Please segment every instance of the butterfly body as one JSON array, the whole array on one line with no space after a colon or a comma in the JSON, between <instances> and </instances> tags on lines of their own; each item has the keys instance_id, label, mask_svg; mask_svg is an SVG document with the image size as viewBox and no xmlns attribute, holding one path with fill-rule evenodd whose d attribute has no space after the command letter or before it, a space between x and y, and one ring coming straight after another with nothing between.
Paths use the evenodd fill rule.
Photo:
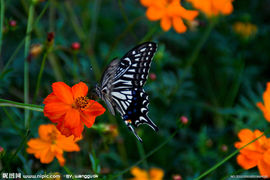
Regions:
<instances>
[{"instance_id":1,"label":"butterfly body","mask_svg":"<svg viewBox=\"0 0 270 180\"><path fill-rule=\"evenodd\" d=\"M128 127L134 134L138 140L142 141L135 131L133 126L137 127L142 124L146 124L156 131L158 131L158 127L152 122L148 116L148 96L143 89L143 85L144 85L147 79L152 59L157 48L157 44L150 42L146 42L136 47L131 50L125 55L120 59L116 59L111 62L106 69L103 74L100 85L96 85L96 91L98 95L106 104L110 112L115 116L115 110L119 112L121 116L125 123Z\"/></svg>"}]
</instances>

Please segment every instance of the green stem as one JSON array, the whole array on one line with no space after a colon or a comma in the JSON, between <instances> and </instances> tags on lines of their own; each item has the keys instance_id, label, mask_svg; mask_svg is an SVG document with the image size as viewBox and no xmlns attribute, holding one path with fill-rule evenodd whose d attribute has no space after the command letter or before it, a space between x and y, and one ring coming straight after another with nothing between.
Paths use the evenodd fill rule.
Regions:
<instances>
[{"instance_id":1,"label":"green stem","mask_svg":"<svg viewBox=\"0 0 270 180\"><path fill-rule=\"evenodd\" d=\"M148 32L142 39L139 43L144 43L142 42L150 41L151 40L153 35L158 31L159 27L158 23L157 25L156 23Z\"/></svg>"},{"instance_id":2,"label":"green stem","mask_svg":"<svg viewBox=\"0 0 270 180\"><path fill-rule=\"evenodd\" d=\"M127 26L129 26L130 22L129 24L128 16L127 16L122 3L122 0L118 0L118 3L120 11L122 15ZM134 33L133 29L130 31L133 38L137 41L138 38L137 38L135 33Z\"/></svg>"},{"instance_id":3,"label":"green stem","mask_svg":"<svg viewBox=\"0 0 270 180\"><path fill-rule=\"evenodd\" d=\"M8 100L2 99L0 99L0 106L5 107L13 107L22 108L24 109L36 111L43 112L43 106L36 105L23 103L16 102Z\"/></svg>"},{"instance_id":4,"label":"green stem","mask_svg":"<svg viewBox=\"0 0 270 180\"><path fill-rule=\"evenodd\" d=\"M140 142L136 140L137 144L137 146L141 160L142 159L145 157L145 152L143 146L144 145ZM148 166L149 168L146 158L143 162L143 165L144 169L148 169Z\"/></svg>"},{"instance_id":5,"label":"green stem","mask_svg":"<svg viewBox=\"0 0 270 180\"><path fill-rule=\"evenodd\" d=\"M23 136L23 133L22 135L20 129L14 120L10 115L6 108L4 107L2 108L8 118L11 123L13 127L17 132Z\"/></svg>"},{"instance_id":6,"label":"green stem","mask_svg":"<svg viewBox=\"0 0 270 180\"><path fill-rule=\"evenodd\" d=\"M266 134L264 132L262 135L254 139L245 145L240 148L236 150L221 161L214 165L213 167L206 171L198 177L194 179L197 180L201 179L212 172L227 161L237 154L238 154L240 150L241 150L252 143L256 141L260 138Z\"/></svg>"},{"instance_id":7,"label":"green stem","mask_svg":"<svg viewBox=\"0 0 270 180\"><path fill-rule=\"evenodd\" d=\"M19 146L14 153L8 160L7 162L7 166L4 167L0 172L1 173L3 172L10 167L10 165L21 149L22 149L26 142L30 134L30 130L27 130L25 135L22 141Z\"/></svg>"},{"instance_id":8,"label":"green stem","mask_svg":"<svg viewBox=\"0 0 270 180\"><path fill-rule=\"evenodd\" d=\"M142 19L143 19L144 16L141 16L137 18L132 21L125 29L122 33L115 38L114 42L111 46L107 54L106 54L104 59L105 59L107 63L111 60L109 59L113 51L121 40L129 33L127 32L130 32L135 25Z\"/></svg>"},{"instance_id":9,"label":"green stem","mask_svg":"<svg viewBox=\"0 0 270 180\"><path fill-rule=\"evenodd\" d=\"M162 143L154 149L151 151L141 159L135 163L131 166L119 173L115 175L111 175L113 176L109 178L112 179L114 179L124 174L129 171L130 171L131 168L138 165L144 161L149 157L159 150L164 146L172 139L174 138L174 137L177 133L179 129L178 127L177 130L169 137Z\"/></svg>"},{"instance_id":10,"label":"green stem","mask_svg":"<svg viewBox=\"0 0 270 180\"><path fill-rule=\"evenodd\" d=\"M41 67L39 73L36 87L33 101L33 104L35 104L37 96L39 91L41 79L42 79L42 75L44 70L45 64L47 58L48 52L48 50L46 50L44 55L42 61Z\"/></svg>"},{"instance_id":11,"label":"green stem","mask_svg":"<svg viewBox=\"0 0 270 180\"><path fill-rule=\"evenodd\" d=\"M0 75L0 80L2 78L7 70L7 69L9 66L13 61L21 48L22 48L25 41L25 39L23 39L15 50L14 52L7 62L2 71Z\"/></svg>"},{"instance_id":12,"label":"green stem","mask_svg":"<svg viewBox=\"0 0 270 180\"><path fill-rule=\"evenodd\" d=\"M73 71L72 69L73 73L73 76L75 81L77 81L79 78L79 74L78 69L81 69L77 67L80 65L79 64L78 62L79 62L77 58L77 54L75 53L73 53Z\"/></svg>"},{"instance_id":13,"label":"green stem","mask_svg":"<svg viewBox=\"0 0 270 180\"><path fill-rule=\"evenodd\" d=\"M25 42L24 60L24 103L27 104L29 103L29 61L28 63L27 58L29 51L30 43L31 39L31 35L30 33L32 30L33 21L34 11L34 3L31 2L29 9L29 13L28 17L27 28L26 34L27 34ZM29 110L25 110L25 117L24 115L25 121L25 128L28 129L29 129L30 124L29 121Z\"/></svg>"},{"instance_id":14,"label":"green stem","mask_svg":"<svg viewBox=\"0 0 270 180\"><path fill-rule=\"evenodd\" d=\"M77 18L75 12L72 10L74 10L70 3L71 3L70 1L66 1L65 4L66 9L69 14L71 24L75 32L81 40L85 40L86 38L86 36L83 30L82 29L78 19Z\"/></svg>"},{"instance_id":15,"label":"green stem","mask_svg":"<svg viewBox=\"0 0 270 180\"><path fill-rule=\"evenodd\" d=\"M0 79L2 78L4 74L7 70L7 69L13 61L21 48L22 48L23 45L27 36L27 33L24 39L23 39L15 50L14 52L9 59L3 69L0 75ZM34 28L38 23L39 21L46 11L48 7L49 3L47 3L40 14L35 21L35 22L33 26ZM33 31L29 32L29 35L31 32Z\"/></svg>"},{"instance_id":16,"label":"green stem","mask_svg":"<svg viewBox=\"0 0 270 180\"><path fill-rule=\"evenodd\" d=\"M1 58L1 53L3 38L3 31L4 17L5 5L5 1L3 0L1 0L1 4L0 15L0 56Z\"/></svg>"},{"instance_id":17,"label":"green stem","mask_svg":"<svg viewBox=\"0 0 270 180\"><path fill-rule=\"evenodd\" d=\"M191 55L187 60L187 63L182 74L181 79L180 77L179 81L176 86L172 91L170 95L170 99L172 99L173 96L178 90L180 88L183 81L187 75L190 70L190 69L197 59L198 55L209 36L216 23L216 20L212 19L212 21L210 21L210 23L207 28L204 32L199 42L194 49Z\"/></svg>"},{"instance_id":18,"label":"green stem","mask_svg":"<svg viewBox=\"0 0 270 180\"><path fill-rule=\"evenodd\" d=\"M73 180L77 180L76 179L74 176L74 175L67 166L63 166L63 167L67 174L73 176L71 177Z\"/></svg>"}]
</instances>

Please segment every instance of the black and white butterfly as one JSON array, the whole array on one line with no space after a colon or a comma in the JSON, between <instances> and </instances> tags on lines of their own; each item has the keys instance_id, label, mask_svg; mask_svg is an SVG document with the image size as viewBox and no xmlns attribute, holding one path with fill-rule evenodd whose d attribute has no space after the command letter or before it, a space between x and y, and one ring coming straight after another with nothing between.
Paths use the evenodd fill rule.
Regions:
<instances>
[{"instance_id":1,"label":"black and white butterfly","mask_svg":"<svg viewBox=\"0 0 270 180\"><path fill-rule=\"evenodd\" d=\"M96 91L98 95L106 104L110 112L114 115L116 109L120 114L125 123L138 139L142 142L142 139L138 136L133 127L137 127L142 124L146 124L152 128L153 130L158 131L158 127L152 122L148 116L148 106L149 102L148 97L143 88L143 86L147 80L151 62L155 53L157 49L157 44L152 42L146 42L137 46L124 55L121 59L114 59L108 66L104 72L101 79L100 85L96 85Z\"/></svg>"}]
</instances>

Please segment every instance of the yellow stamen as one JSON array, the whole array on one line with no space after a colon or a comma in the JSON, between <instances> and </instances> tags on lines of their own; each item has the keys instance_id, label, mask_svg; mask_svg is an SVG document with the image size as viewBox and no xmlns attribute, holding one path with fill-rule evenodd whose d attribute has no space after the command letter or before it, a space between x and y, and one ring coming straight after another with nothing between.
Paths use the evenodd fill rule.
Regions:
<instances>
[{"instance_id":1,"label":"yellow stamen","mask_svg":"<svg viewBox=\"0 0 270 180\"><path fill-rule=\"evenodd\" d=\"M78 109L82 109L87 107L89 102L89 101L88 97L84 96L83 96L76 98L76 99L73 105L72 106L73 108Z\"/></svg>"}]
</instances>

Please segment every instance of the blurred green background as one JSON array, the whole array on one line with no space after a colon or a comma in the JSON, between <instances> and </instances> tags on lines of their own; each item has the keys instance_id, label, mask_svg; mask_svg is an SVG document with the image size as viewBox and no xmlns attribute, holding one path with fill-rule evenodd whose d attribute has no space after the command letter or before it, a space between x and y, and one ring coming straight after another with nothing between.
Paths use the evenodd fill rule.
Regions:
<instances>
[{"instance_id":1,"label":"blurred green background","mask_svg":"<svg viewBox=\"0 0 270 180\"><path fill-rule=\"evenodd\" d=\"M231 153L235 150L233 143L238 140L237 134L241 128L259 129L263 131L268 124L265 120L261 112L256 106L256 102L262 101L262 96L266 83L270 78L270 0L257 1L253 0L237 0L233 1L234 11L230 16L222 16L216 19L216 23L191 66L187 66L191 57L210 24L210 20L201 14L196 18L198 25L184 34L178 34L172 29L167 32L162 31L158 22L149 21L145 15L146 8L141 5L139 1L127 0L79 0L75 1L67 0L50 0L35 4L34 23L44 9L45 10L38 23L34 26L31 35L31 44L42 44L46 41L48 32L54 32L55 36L53 49L48 55L39 93L37 97L36 104L42 105L42 101L51 91L51 83L61 80L71 86L81 81L85 82L90 88L94 88L107 64L115 57L121 57L129 50L138 44L145 41L153 41L159 44L158 51L154 58L150 72L155 74L156 78L149 78L144 87L150 98L149 116L158 126L160 130L157 134L146 126L141 126L137 129L144 142L140 146L133 134L127 129L119 115L114 117L107 111L101 116L96 119L95 125L104 124L111 124L116 125L119 133L117 137L94 129L85 129L83 140L79 142L82 151L73 153L65 153L66 165L74 174L87 174L97 172L102 177L118 173L132 165L168 138L177 128L181 116L187 116L190 123L179 130L178 134L163 147L138 166L144 169L152 167L161 168L165 174L164 179L171 179L174 174L179 174L185 179L192 179L198 176ZM24 100L23 88L24 60L24 42L30 1L20 0L5 0L5 12L2 49L0 59L0 98L20 102ZM0 146L4 148L8 156L15 152L23 138L25 133L24 124L24 110L16 108L0 107ZM32 155L26 154L24 145L13 161L11 172L21 172L25 174L40 174L54 172L67 173L55 160L49 165L42 164ZM234 157L208 176L207 179L221 179L233 174L256 175L259 171L255 168L244 172L236 162ZM33 103L34 93L44 51L38 56L30 58L30 103ZM32 112L30 137L38 137L38 125L51 123L41 112ZM238 34L233 30L236 22L252 23L257 26L257 32L247 38ZM129 172L117 177L119 179L126 179L132 177ZM75 42L79 42L81 47L77 50L73 50L71 46ZM100 171L93 167L93 161L100 167ZM5 167L6 163L2 158L0 168ZM181 1L185 7L192 7L187 2ZM89 90L89 97L94 99L94 93ZM15 26L9 25L12 20L17 21ZM3 71L11 57L10 65Z\"/></svg>"}]
</instances>

